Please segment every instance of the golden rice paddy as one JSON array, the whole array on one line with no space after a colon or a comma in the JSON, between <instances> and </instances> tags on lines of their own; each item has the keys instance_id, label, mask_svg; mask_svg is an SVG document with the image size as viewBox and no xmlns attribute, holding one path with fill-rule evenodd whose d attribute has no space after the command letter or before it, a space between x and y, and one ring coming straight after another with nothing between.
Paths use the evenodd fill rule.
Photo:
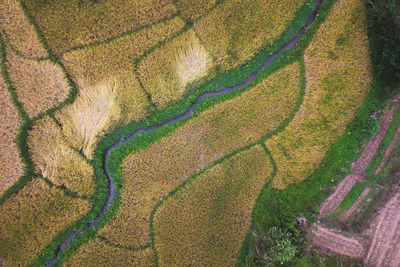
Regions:
<instances>
[{"instance_id":1,"label":"golden rice paddy","mask_svg":"<svg viewBox=\"0 0 400 267\"><path fill-rule=\"evenodd\" d=\"M16 142L16 138L20 124L18 113L12 102L11 96L7 89L7 85L0 74L0 135L1 139L0 148L0 174L0 195L17 181L20 176L22 176L24 171L22 163L18 153ZM0 60L1 62L1 55Z\"/></svg>"},{"instance_id":2,"label":"golden rice paddy","mask_svg":"<svg viewBox=\"0 0 400 267\"><path fill-rule=\"evenodd\" d=\"M28 145L37 172L57 185L66 187L82 196L91 196L95 190L95 183L93 170L91 165L76 151L71 148L64 139L59 128L53 120L47 116L38 121L33 125L32 129L28 134Z\"/></svg>"},{"instance_id":3,"label":"golden rice paddy","mask_svg":"<svg viewBox=\"0 0 400 267\"><path fill-rule=\"evenodd\" d=\"M187 86L192 83L201 79L209 74L213 66L212 60L200 42L193 30L189 30L145 57L140 63L138 70L139 77L146 91L150 94L153 101L157 107L161 109L176 101L181 99L188 91Z\"/></svg>"},{"instance_id":4,"label":"golden rice paddy","mask_svg":"<svg viewBox=\"0 0 400 267\"><path fill-rule=\"evenodd\" d=\"M331 13L322 25L305 53L305 64L307 85L303 104L292 121L286 129L266 142L267 147L271 150L277 165L278 172L272 184L274 188L284 189L288 184L300 183L314 172L331 146L346 129L347 125L351 122L370 87L371 77L371 66L369 55L364 2L360 0L342 0L335 5Z\"/></svg>"},{"instance_id":5,"label":"golden rice paddy","mask_svg":"<svg viewBox=\"0 0 400 267\"><path fill-rule=\"evenodd\" d=\"M61 231L67 226L88 212L89 208L89 204L87 200L77 199L72 198L65 195L62 190L51 188L41 180L34 179L17 193L6 200L0 207L0 237L1 241L0 252L0 258L5 259L5 266L28 266L48 243Z\"/></svg>"},{"instance_id":6,"label":"golden rice paddy","mask_svg":"<svg viewBox=\"0 0 400 267\"><path fill-rule=\"evenodd\" d=\"M121 191L121 205L115 218L99 232L113 242L124 245L139 246L147 244L150 240L149 224L151 212L157 203L169 192L198 171L204 168L214 161L239 148L256 141L274 130L290 113L295 105L300 89L299 65L295 63L281 70L235 98L218 104L194 118L168 136L163 138L145 149L128 156L122 164L122 174L124 178L124 185Z\"/></svg>"},{"instance_id":7,"label":"golden rice paddy","mask_svg":"<svg viewBox=\"0 0 400 267\"><path fill-rule=\"evenodd\" d=\"M177 12L172 0L135 0L127 1L123 0L107 1L83 1L79 0L59 1L34 1L22 0L25 4L30 12L36 20L47 39L51 48L59 55L74 48L87 45L96 42L100 42L112 37L119 36L123 34L145 26L154 24L164 19L171 17Z\"/></svg>"},{"instance_id":8,"label":"golden rice paddy","mask_svg":"<svg viewBox=\"0 0 400 267\"><path fill-rule=\"evenodd\" d=\"M272 165L264 149L259 145L240 153L226 160L203 173L164 202L156 212L154 218L154 237L160 265L167 266L234 266L243 241L250 225L252 208L256 199L262 188L271 176L273 169Z\"/></svg>"},{"instance_id":9,"label":"golden rice paddy","mask_svg":"<svg viewBox=\"0 0 400 267\"><path fill-rule=\"evenodd\" d=\"M71 257L65 264L67 266L111 266L109 265L118 266L140 266L142 267L155 266L154 261L154 252L152 248L147 248L143 250L137 251L128 250L121 248L111 246L98 239L91 240L86 244L85 244L75 253Z\"/></svg>"},{"instance_id":10,"label":"golden rice paddy","mask_svg":"<svg viewBox=\"0 0 400 267\"><path fill-rule=\"evenodd\" d=\"M257 0L253 1L231 0L226 0L210 13L206 15L194 23L194 28L206 49L210 51L215 58L215 63L223 68L222 70L230 69L242 64L251 58L263 47L272 45L293 20L296 12L306 0L277 0L269 1Z\"/></svg>"},{"instance_id":11,"label":"golden rice paddy","mask_svg":"<svg viewBox=\"0 0 400 267\"><path fill-rule=\"evenodd\" d=\"M57 118L60 122L62 127L63 133L70 144L77 149L83 151L84 155L89 158L93 158L94 149L96 148L98 138L111 126L113 121L118 121L120 113L120 109L116 103L115 94L115 83L112 81L105 81L92 87L81 82L80 86L81 90L78 95L76 100L71 104L65 107L57 114Z\"/></svg>"},{"instance_id":12,"label":"golden rice paddy","mask_svg":"<svg viewBox=\"0 0 400 267\"><path fill-rule=\"evenodd\" d=\"M184 26L184 22L180 17L176 17L135 33L120 37L112 41L91 47L88 47L70 52L63 55L63 61L68 71L73 77L75 81L83 81L87 85L94 86L102 81L111 79L115 81L115 91L116 101L121 110L121 124L125 124L133 120L137 121L149 115L150 104L147 96L140 84L137 77L135 70L134 62L149 49L180 31Z\"/></svg>"},{"instance_id":13,"label":"golden rice paddy","mask_svg":"<svg viewBox=\"0 0 400 267\"><path fill-rule=\"evenodd\" d=\"M29 116L34 117L52 107L62 101L68 96L70 89L68 82L61 68L49 60L37 61L20 57L10 49L8 49L7 57L8 65L8 71L11 79L17 92L18 98L22 103L25 110Z\"/></svg>"},{"instance_id":14,"label":"golden rice paddy","mask_svg":"<svg viewBox=\"0 0 400 267\"><path fill-rule=\"evenodd\" d=\"M25 15L23 10L18 0L2 0L0 7L0 29L2 28L5 32L12 46L24 55L24 56L32 58L43 58L47 56L47 52L42 46L36 34L34 27L30 23L28 19Z\"/></svg>"}]
</instances>

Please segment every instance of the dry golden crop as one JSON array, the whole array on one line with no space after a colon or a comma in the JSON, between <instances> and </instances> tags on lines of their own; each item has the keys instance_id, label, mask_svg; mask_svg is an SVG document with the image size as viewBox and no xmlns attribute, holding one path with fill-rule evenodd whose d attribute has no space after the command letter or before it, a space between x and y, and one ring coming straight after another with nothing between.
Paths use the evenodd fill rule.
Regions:
<instances>
[{"instance_id":1,"label":"dry golden crop","mask_svg":"<svg viewBox=\"0 0 400 267\"><path fill-rule=\"evenodd\" d=\"M28 60L17 55L10 49L7 50L8 62L8 69L10 77L16 89L19 101L21 101L25 110L29 116L33 117L46 110L52 107L56 104L64 100L68 95L70 88L63 72L59 66L48 60L42 61Z\"/></svg>"},{"instance_id":2,"label":"dry golden crop","mask_svg":"<svg viewBox=\"0 0 400 267\"><path fill-rule=\"evenodd\" d=\"M215 58L216 64L221 66L224 70L233 68L245 62L254 56L262 47L272 45L292 21L296 12L306 0L275 0L271 1L257 0L253 1L233 0L227 0L211 12L194 23L194 28L205 46L212 54Z\"/></svg>"},{"instance_id":3,"label":"dry golden crop","mask_svg":"<svg viewBox=\"0 0 400 267\"><path fill-rule=\"evenodd\" d=\"M59 55L75 47L82 46L92 43L106 40L108 38L117 36L144 26L156 23L164 19L171 17L177 12L172 0L144 0L84 1L80 0L58 1L34 1L22 0L26 5L29 11L35 18L47 39L51 48Z\"/></svg>"},{"instance_id":4,"label":"dry golden crop","mask_svg":"<svg viewBox=\"0 0 400 267\"><path fill-rule=\"evenodd\" d=\"M141 267L154 266L154 253L152 248L148 248L140 251L133 251L111 246L97 239L90 241L82 246L78 251L73 254L65 264L65 266L91 266L95 267L100 266L139 266Z\"/></svg>"},{"instance_id":5,"label":"dry golden crop","mask_svg":"<svg viewBox=\"0 0 400 267\"><path fill-rule=\"evenodd\" d=\"M121 206L115 219L109 223L101 230L101 234L113 242L125 245L140 246L146 244L150 241L149 230L150 214L157 203L169 192L196 172L207 166L212 162L237 149L258 140L272 131L288 116L294 107L300 90L299 73L299 65L296 63L281 70L235 98L215 105L188 122L171 134L152 144L147 148L128 156L122 164L122 174L124 178L124 185L121 191Z\"/></svg>"},{"instance_id":6,"label":"dry golden crop","mask_svg":"<svg viewBox=\"0 0 400 267\"><path fill-rule=\"evenodd\" d=\"M199 80L207 75L213 67L212 59L202 45L193 30L189 30L165 45L154 51L143 59L140 63L138 70L139 77L146 91L150 94L153 101L156 105L160 109L165 107L172 102L181 99L183 95L187 92L187 85Z\"/></svg>"},{"instance_id":7,"label":"dry golden crop","mask_svg":"<svg viewBox=\"0 0 400 267\"><path fill-rule=\"evenodd\" d=\"M12 102L11 97L7 89L7 86L2 76L0 74L0 137L1 141L0 148L0 195L7 189L16 182L21 175L23 175L23 166L19 156L15 140L20 124L17 111ZM1 62L1 55L0 60Z\"/></svg>"},{"instance_id":8,"label":"dry golden crop","mask_svg":"<svg viewBox=\"0 0 400 267\"><path fill-rule=\"evenodd\" d=\"M371 77L371 66L369 55L364 2L360 0L341 0L334 7L332 11L320 28L305 53L305 62L307 86L303 104L293 120L284 131L267 141L267 147L271 150L278 167L278 172L273 182L275 188L283 188L290 184L298 183L310 176L319 165L329 148L345 130L354 117L357 111L370 87Z\"/></svg>"},{"instance_id":9,"label":"dry golden crop","mask_svg":"<svg viewBox=\"0 0 400 267\"><path fill-rule=\"evenodd\" d=\"M5 259L3 266L28 266L32 261L56 235L68 225L89 211L89 204L87 200L77 199L72 198L65 195L61 189L50 188L41 180L34 179L30 182L16 194L13 195L0 205L0 259Z\"/></svg>"},{"instance_id":10,"label":"dry golden crop","mask_svg":"<svg viewBox=\"0 0 400 267\"><path fill-rule=\"evenodd\" d=\"M138 120L143 118L148 115L149 103L147 96L141 87L134 72L134 61L146 51L158 43L175 34L185 26L184 21L178 17L173 18L173 19L160 23L149 28L117 39L106 43L91 47L87 47L64 54L63 58L63 62L69 72L75 80L83 80L85 84L93 86L107 79L111 79L116 82L115 93L117 102L121 109L122 119L125 123L132 120Z\"/></svg>"},{"instance_id":11,"label":"dry golden crop","mask_svg":"<svg viewBox=\"0 0 400 267\"><path fill-rule=\"evenodd\" d=\"M40 42L33 27L28 20L25 15L23 9L22 9L18 0L2 0L0 6L0 25L5 31L13 47L14 47L24 55L28 57L35 58L42 58L47 56L47 53Z\"/></svg>"},{"instance_id":12,"label":"dry golden crop","mask_svg":"<svg viewBox=\"0 0 400 267\"><path fill-rule=\"evenodd\" d=\"M62 126L63 133L70 144L74 147L83 151L88 158L92 158L97 141L112 124L114 120L117 121L120 115L120 110L115 101L115 83L111 81L104 81L94 86L90 86L80 83L80 87L81 89L75 101L71 104L65 107L56 115Z\"/></svg>"},{"instance_id":13,"label":"dry golden crop","mask_svg":"<svg viewBox=\"0 0 400 267\"><path fill-rule=\"evenodd\" d=\"M194 179L190 184L186 185L163 203L156 212L154 218L154 231L155 245L158 255L160 266L234 266L240 249L250 225L252 209L255 201L263 186L271 176L273 168L265 151L261 146L257 146L240 153L207 171Z\"/></svg>"},{"instance_id":14,"label":"dry golden crop","mask_svg":"<svg viewBox=\"0 0 400 267\"><path fill-rule=\"evenodd\" d=\"M215 0L176 0L175 2L178 9L183 18L187 19L185 20L193 21L198 18L202 16L215 5L217 1Z\"/></svg>"},{"instance_id":15,"label":"dry golden crop","mask_svg":"<svg viewBox=\"0 0 400 267\"><path fill-rule=\"evenodd\" d=\"M62 185L82 196L90 196L94 193L95 187L94 175L92 167L78 152L74 150L67 144L62 135L60 130L52 119L48 117L44 117L38 121L33 125L32 129L28 134L28 146L37 172L57 185Z\"/></svg>"}]
</instances>

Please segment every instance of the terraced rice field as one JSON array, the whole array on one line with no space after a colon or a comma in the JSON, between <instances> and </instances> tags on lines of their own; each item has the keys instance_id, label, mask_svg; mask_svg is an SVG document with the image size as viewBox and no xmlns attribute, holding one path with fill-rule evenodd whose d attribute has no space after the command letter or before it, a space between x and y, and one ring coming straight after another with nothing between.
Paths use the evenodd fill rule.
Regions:
<instances>
[{"instance_id":1,"label":"terraced rice field","mask_svg":"<svg viewBox=\"0 0 400 267\"><path fill-rule=\"evenodd\" d=\"M266 202L267 191L284 192L312 178L333 146L338 143L364 102L372 84L372 65L370 61L365 6L362 0L237 1L233 0L170 1L152 0L141 1L79 0L66 1L1 0L0 11L1 70L0 83L0 134L3 140L0 149L0 222L0 266L50 266L60 264L70 266L218 266L250 265L242 260L243 256L258 265L257 260L247 249L247 243L256 244L252 234L262 222L255 214L257 205L286 205L276 201ZM280 263L287 264L298 257L300 245L293 240L288 242L298 251ZM323 188L309 188L309 193Z\"/></svg>"}]
</instances>

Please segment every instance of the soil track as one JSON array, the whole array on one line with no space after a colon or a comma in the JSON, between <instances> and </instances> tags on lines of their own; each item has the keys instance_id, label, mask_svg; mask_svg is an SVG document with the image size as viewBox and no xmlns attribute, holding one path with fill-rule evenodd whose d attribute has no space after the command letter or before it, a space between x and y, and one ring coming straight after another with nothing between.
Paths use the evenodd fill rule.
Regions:
<instances>
[{"instance_id":1,"label":"soil track","mask_svg":"<svg viewBox=\"0 0 400 267\"><path fill-rule=\"evenodd\" d=\"M72 233L61 243L57 249L55 257L52 260L47 266L52 266L59 261L59 255L63 249L65 247L74 240L74 238L84 231L98 222L102 218L114 199L115 195L115 185L110 176L106 162L111 152L122 144L134 138L138 135L145 132L159 128L166 125L171 125L188 118L193 114L195 105L201 100L205 98L226 94L244 87L253 81L261 71L270 65L274 60L278 56L286 50L292 50L315 19L320 6L323 0L316 0L315 9L303 27L298 33L295 38L268 57L265 62L261 65L248 77L243 82L231 87L226 88L216 91L207 92L197 97L193 104L189 108L187 112L175 118L160 124L155 125L145 128L136 131L126 138L117 142L106 150L103 159L103 170L107 178L109 193L107 200L99 214L85 226Z\"/></svg>"},{"instance_id":2,"label":"soil track","mask_svg":"<svg viewBox=\"0 0 400 267\"><path fill-rule=\"evenodd\" d=\"M354 174L364 176L366 170L368 166L371 162L379 147L388 128L392 121L394 109L398 106L396 105L390 110L385 111L382 119L380 125L380 131L371 138L361 157L352 164L352 170Z\"/></svg>"},{"instance_id":3,"label":"soil track","mask_svg":"<svg viewBox=\"0 0 400 267\"><path fill-rule=\"evenodd\" d=\"M321 206L320 211L320 215L326 215L330 213L338 207L342 202L354 185L358 182L364 180L365 173L368 166L371 162L379 147L392 121L394 109L398 107L396 103L390 110L386 110L380 123L380 131L371 138L368 144L362 154L361 157L351 164L353 174L348 176L339 183L333 194L332 194L325 200ZM392 100L397 99L400 95L393 97Z\"/></svg>"},{"instance_id":4,"label":"soil track","mask_svg":"<svg viewBox=\"0 0 400 267\"><path fill-rule=\"evenodd\" d=\"M371 190L369 187L366 187L361 194L357 200L353 203L351 207L344 212L340 217L341 220L347 220L356 210L363 201L366 196Z\"/></svg>"},{"instance_id":5,"label":"soil track","mask_svg":"<svg viewBox=\"0 0 400 267\"><path fill-rule=\"evenodd\" d=\"M335 190L334 193L329 196L323 203L320 209L320 215L326 215L330 213L334 210L342 203L344 199L348 194L349 192L357 182L364 180L365 179L361 176L355 175L348 175L346 178L341 181Z\"/></svg>"},{"instance_id":6,"label":"soil track","mask_svg":"<svg viewBox=\"0 0 400 267\"><path fill-rule=\"evenodd\" d=\"M366 264L373 266L387 266L391 263L386 261L392 261L393 257L391 257L392 252L399 253L398 248L397 251L392 251L394 243L398 242L399 240L398 234L400 229L400 192L398 191L385 205L377 219L377 224L372 243L369 249L368 254L366 258ZM394 262L398 260L399 259L395 259Z\"/></svg>"},{"instance_id":7,"label":"soil track","mask_svg":"<svg viewBox=\"0 0 400 267\"><path fill-rule=\"evenodd\" d=\"M321 247L329 250L339 254L354 258L361 258L363 254L364 250L362 243L353 238L346 237L340 234L334 232L326 228L320 226L316 226L312 232L312 236L314 243Z\"/></svg>"},{"instance_id":8,"label":"soil track","mask_svg":"<svg viewBox=\"0 0 400 267\"><path fill-rule=\"evenodd\" d=\"M394 148L396 143L399 139L400 135L400 124L396 131L395 135L391 142L391 143L385 152L382 160L375 172L374 175L378 175L382 169L385 165L387 161L388 158L392 152L393 148Z\"/></svg>"}]
</instances>

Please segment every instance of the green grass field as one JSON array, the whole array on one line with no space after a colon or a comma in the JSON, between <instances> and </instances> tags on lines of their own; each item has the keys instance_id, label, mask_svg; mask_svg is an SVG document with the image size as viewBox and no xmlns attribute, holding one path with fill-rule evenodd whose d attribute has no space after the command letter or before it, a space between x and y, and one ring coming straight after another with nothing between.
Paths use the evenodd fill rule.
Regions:
<instances>
[{"instance_id":1,"label":"green grass field","mask_svg":"<svg viewBox=\"0 0 400 267\"><path fill-rule=\"evenodd\" d=\"M344 176L339 172L358 156L360 144L367 142L373 133L370 116L383 105L391 93L376 76L376 37L369 28L366 5L363 0L324 0L319 7L314 0L274 1L204 0L198 1L122 0L4 0L0 7L0 113L2 142L0 149L0 212L0 266L45 266L52 262L57 266L316 266L318 261L330 266L331 258L307 252L306 230L296 227L296 218L303 216L312 222L321 203L328 195L327 189L337 184ZM347 198L342 209L348 207L364 189L359 186ZM266 246L260 243L260 236L272 232L276 234ZM300 33L292 49L280 50ZM301 32L310 17L314 20L305 31ZM259 67L276 51L272 60L265 66ZM388 136L383 147L391 143Z\"/></svg>"}]
</instances>

